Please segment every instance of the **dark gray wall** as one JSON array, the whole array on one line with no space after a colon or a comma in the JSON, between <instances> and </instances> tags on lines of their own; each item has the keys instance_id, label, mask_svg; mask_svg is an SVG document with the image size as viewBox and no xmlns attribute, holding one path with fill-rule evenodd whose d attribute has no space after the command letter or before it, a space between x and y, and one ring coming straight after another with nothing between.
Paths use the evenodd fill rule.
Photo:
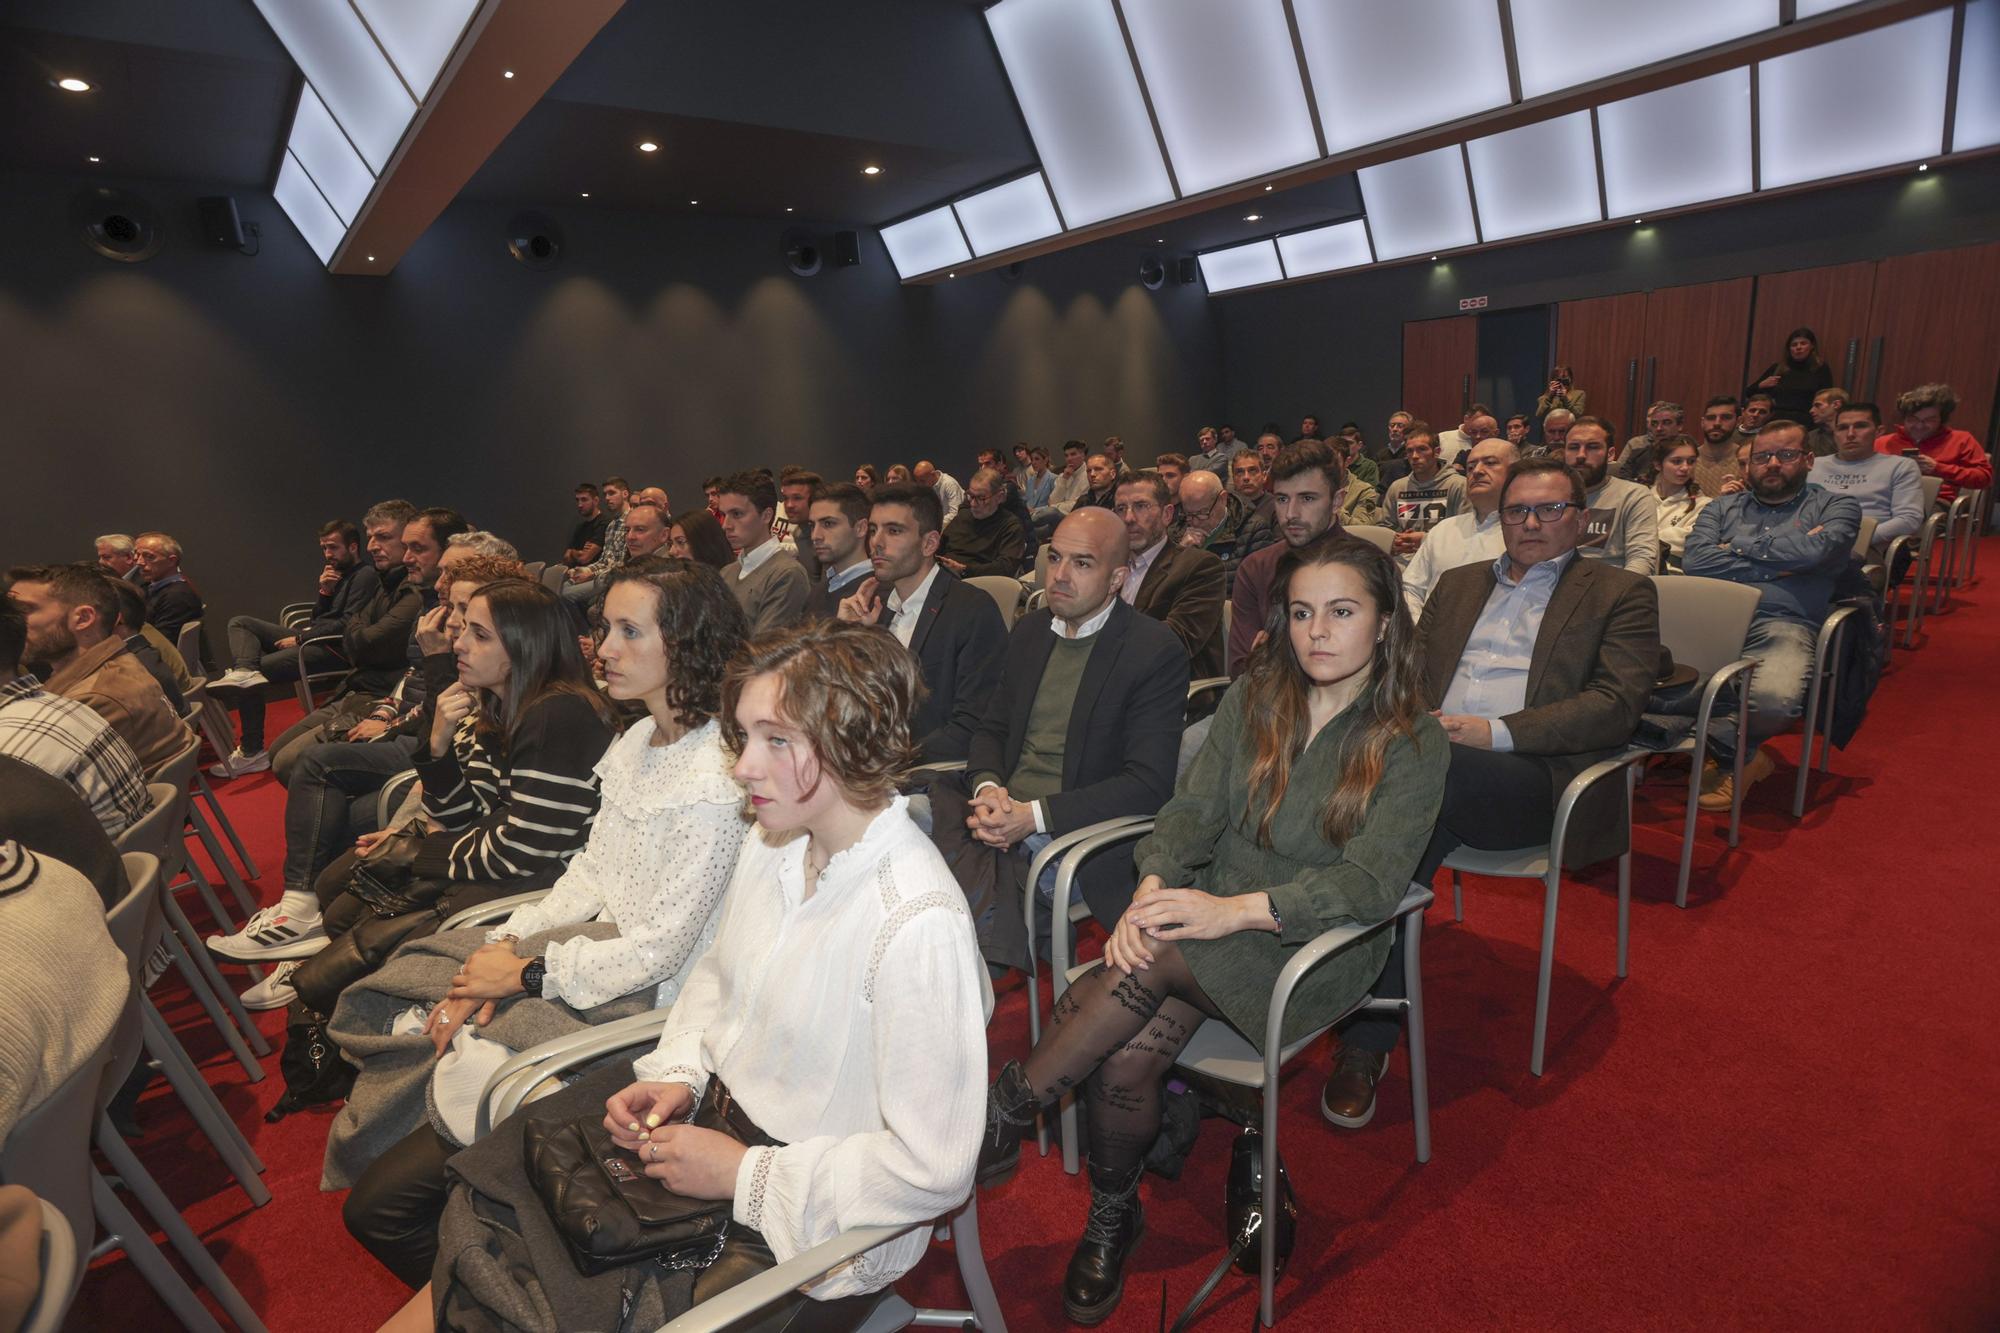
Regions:
<instances>
[{"instance_id":1,"label":"dark gray wall","mask_svg":"<svg viewBox=\"0 0 2000 1333\"><path fill-rule=\"evenodd\" d=\"M775 224L581 213L562 217L570 252L553 272L524 269L503 248L506 210L465 203L450 208L387 280L328 277L268 197L238 196L245 215L264 228L258 257L201 249L194 236L193 187L142 186L172 222L171 241L150 263L117 265L85 250L67 216L74 180L0 175L0 360L9 499L0 562L85 556L96 532L160 527L177 534L218 621L240 611L266 615L310 593L316 525L390 495L457 506L541 559L561 549L575 481L613 473L667 486L678 508L698 502L701 477L737 466L796 462L844 478L859 463L934 458L963 479L979 447L1123 433L1145 457L1177 439L1220 398L1213 308L1198 285L1145 292L1124 250L1076 252L1033 262L1014 284L992 274L905 290L870 232L860 266L799 280L783 268Z\"/></svg>"},{"instance_id":2,"label":"dark gray wall","mask_svg":"<svg viewBox=\"0 0 2000 1333\"><path fill-rule=\"evenodd\" d=\"M1373 439L1400 402L1403 322L1458 314L1460 298L1487 295L1492 310L1846 262L1991 240L2000 235L2000 161L1989 158L1943 169L1671 218L1646 227L1625 227L1491 250L1435 264L1421 263L1215 299L1222 334L1224 398L1237 423L1279 420L1291 431L1305 411L1317 409L1323 421L1359 420Z\"/></svg>"}]
</instances>

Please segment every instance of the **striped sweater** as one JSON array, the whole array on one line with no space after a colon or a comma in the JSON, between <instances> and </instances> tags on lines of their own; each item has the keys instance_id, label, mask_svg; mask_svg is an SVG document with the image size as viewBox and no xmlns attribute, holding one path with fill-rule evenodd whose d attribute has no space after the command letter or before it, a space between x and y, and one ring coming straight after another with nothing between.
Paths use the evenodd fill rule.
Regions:
<instances>
[{"instance_id":1,"label":"striped sweater","mask_svg":"<svg viewBox=\"0 0 2000 1333\"><path fill-rule=\"evenodd\" d=\"M424 813L444 831L426 838L413 866L416 875L458 881L501 881L532 877L552 878L584 846L600 801L594 768L613 739L613 732L582 697L558 693L529 705L509 742L497 733L462 724L449 755L434 759L423 746L413 763L422 781Z\"/></svg>"}]
</instances>

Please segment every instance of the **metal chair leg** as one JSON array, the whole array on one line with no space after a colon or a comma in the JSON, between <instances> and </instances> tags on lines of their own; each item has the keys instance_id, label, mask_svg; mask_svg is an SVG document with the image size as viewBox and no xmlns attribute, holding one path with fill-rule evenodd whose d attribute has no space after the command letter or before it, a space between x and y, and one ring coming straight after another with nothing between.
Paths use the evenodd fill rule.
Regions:
<instances>
[{"instance_id":1,"label":"metal chair leg","mask_svg":"<svg viewBox=\"0 0 2000 1333\"><path fill-rule=\"evenodd\" d=\"M973 1315L982 1333L1005 1333L1006 1324L984 1260L976 1208L976 1189L963 1208L954 1216L952 1225L957 1264Z\"/></svg>"},{"instance_id":2,"label":"metal chair leg","mask_svg":"<svg viewBox=\"0 0 2000 1333\"><path fill-rule=\"evenodd\" d=\"M1406 1020L1416 1161L1420 1164L1427 1163L1431 1156L1428 1078L1422 991L1421 964L1422 912L1413 912L1404 919Z\"/></svg>"},{"instance_id":3,"label":"metal chair leg","mask_svg":"<svg viewBox=\"0 0 2000 1333\"><path fill-rule=\"evenodd\" d=\"M123 1249L143 1278L188 1333L222 1333L221 1325L207 1310L151 1240L147 1230L142 1228L101 1174L92 1167L90 1184L94 1209L102 1229Z\"/></svg>"},{"instance_id":4,"label":"metal chair leg","mask_svg":"<svg viewBox=\"0 0 2000 1333\"><path fill-rule=\"evenodd\" d=\"M1631 856L1628 827L1628 850L1619 858L1618 881L1618 930L1616 975L1621 978L1627 975L1631 885ZM1636 782L1637 764L1628 764L1625 771L1628 821Z\"/></svg>"},{"instance_id":5,"label":"metal chair leg","mask_svg":"<svg viewBox=\"0 0 2000 1333\"><path fill-rule=\"evenodd\" d=\"M259 906L223 849L213 829L195 801L190 800L188 810L190 821L204 847L245 914L245 921L255 914Z\"/></svg>"},{"instance_id":6,"label":"metal chair leg","mask_svg":"<svg viewBox=\"0 0 2000 1333\"><path fill-rule=\"evenodd\" d=\"M246 1073L252 1082L262 1081L264 1071L254 1058L248 1058L248 1050L237 1049L244 1043L259 1056L268 1056L272 1049L248 1014L235 990L226 981L177 904L168 896L165 907L169 928L162 937L191 988L246 1066Z\"/></svg>"},{"instance_id":7,"label":"metal chair leg","mask_svg":"<svg viewBox=\"0 0 2000 1333\"><path fill-rule=\"evenodd\" d=\"M179 1044L149 999L145 999L142 1008L146 1050L158 1061L163 1074L254 1205L260 1207L272 1200L269 1190L259 1176L264 1167Z\"/></svg>"},{"instance_id":8,"label":"metal chair leg","mask_svg":"<svg viewBox=\"0 0 2000 1333\"><path fill-rule=\"evenodd\" d=\"M104 1154L127 1187L131 1190L197 1277L204 1283L243 1333L266 1333L265 1326L190 1228L106 1117L100 1114L95 1139L98 1149Z\"/></svg>"},{"instance_id":9,"label":"metal chair leg","mask_svg":"<svg viewBox=\"0 0 2000 1333\"><path fill-rule=\"evenodd\" d=\"M1552 862L1547 875L1536 1006L1531 1059L1531 1073L1538 1077L1543 1073L1547 1022L1552 977L1561 866Z\"/></svg>"},{"instance_id":10,"label":"metal chair leg","mask_svg":"<svg viewBox=\"0 0 2000 1333\"><path fill-rule=\"evenodd\" d=\"M212 917L220 928L226 931L234 928L235 923L224 907L212 883L190 855L185 850L185 843L190 831L185 825L181 832L184 846L181 869L185 877L169 885L168 896L172 896L175 891L190 884L196 888Z\"/></svg>"},{"instance_id":11,"label":"metal chair leg","mask_svg":"<svg viewBox=\"0 0 2000 1333\"><path fill-rule=\"evenodd\" d=\"M206 801L212 814L214 823L227 839L235 851L247 879L254 880L261 877L261 873L240 838L202 770L197 766L195 772L196 794Z\"/></svg>"},{"instance_id":12,"label":"metal chair leg","mask_svg":"<svg viewBox=\"0 0 2000 1333\"><path fill-rule=\"evenodd\" d=\"M1706 761L1706 736L1697 736L1695 749L1690 757L1690 776L1684 817L1675 901L1677 907L1686 909L1698 818L1701 781Z\"/></svg>"},{"instance_id":13,"label":"metal chair leg","mask_svg":"<svg viewBox=\"0 0 2000 1333\"><path fill-rule=\"evenodd\" d=\"M1460 872L1454 869L1451 873L1453 894L1454 920L1459 923L1463 922L1462 878Z\"/></svg>"}]
</instances>

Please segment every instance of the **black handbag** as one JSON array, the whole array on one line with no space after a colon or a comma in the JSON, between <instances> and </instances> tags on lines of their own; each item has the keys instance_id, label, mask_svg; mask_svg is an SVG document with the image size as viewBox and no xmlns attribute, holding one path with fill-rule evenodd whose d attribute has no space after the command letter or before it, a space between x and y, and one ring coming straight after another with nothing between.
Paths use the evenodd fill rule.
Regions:
<instances>
[{"instance_id":1,"label":"black handbag","mask_svg":"<svg viewBox=\"0 0 2000 1333\"><path fill-rule=\"evenodd\" d=\"M644 1173L644 1163L637 1154L618 1147L599 1118L552 1122L529 1119L524 1126L524 1156L529 1177L580 1273L592 1276L642 1260L654 1260L669 1268L704 1268L719 1254L732 1210L731 1200L694 1199L675 1193ZM692 1123L742 1140L723 1115L714 1109L714 1099L705 1097Z\"/></svg>"},{"instance_id":2,"label":"black handbag","mask_svg":"<svg viewBox=\"0 0 2000 1333\"><path fill-rule=\"evenodd\" d=\"M414 866L427 835L419 824L413 823L389 834L368 851L354 860L344 891L354 896L379 917L392 917L433 905L453 887L448 879L417 877Z\"/></svg>"},{"instance_id":3,"label":"black handbag","mask_svg":"<svg viewBox=\"0 0 2000 1333\"><path fill-rule=\"evenodd\" d=\"M1264 1217L1263 1141L1260 1129L1246 1127L1232 1144L1230 1165L1225 1184L1226 1233L1231 1241L1220 1263L1211 1271L1173 1325L1170 1333L1182 1333L1193 1323L1199 1309L1232 1266L1253 1279L1260 1275L1263 1228L1268 1224L1275 1227L1274 1281L1283 1272L1295 1244L1297 1208L1292 1186L1280 1156L1278 1160L1277 1216L1271 1220Z\"/></svg>"},{"instance_id":4,"label":"black handbag","mask_svg":"<svg viewBox=\"0 0 2000 1333\"><path fill-rule=\"evenodd\" d=\"M311 1010L293 1016L288 1023L278 1068L287 1090L264 1118L274 1124L293 1112L342 1100L349 1093L359 1071L346 1061L327 1032L325 1015Z\"/></svg>"}]
</instances>

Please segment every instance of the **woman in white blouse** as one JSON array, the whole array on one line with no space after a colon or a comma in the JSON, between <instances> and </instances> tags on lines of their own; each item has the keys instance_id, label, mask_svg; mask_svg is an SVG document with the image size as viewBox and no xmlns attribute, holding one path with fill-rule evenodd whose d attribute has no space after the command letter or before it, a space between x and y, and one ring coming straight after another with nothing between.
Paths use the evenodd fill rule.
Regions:
<instances>
[{"instance_id":1,"label":"woman in white blouse","mask_svg":"<svg viewBox=\"0 0 2000 1333\"><path fill-rule=\"evenodd\" d=\"M724 726L757 821L738 858L715 944L700 960L672 1008L657 1048L633 1065L639 1079L603 1100L606 1127L621 1147L640 1155L646 1174L685 1196L732 1200L731 1221L718 1254L692 1281L696 1304L855 1225L928 1220L951 1210L969 1194L984 1119L986 1052L981 961L965 899L938 852L909 819L894 782L917 757L908 729L921 684L911 655L880 629L825 620L758 639L732 668L724 688ZM754 1329L835 1330L858 1328L892 1282L916 1264L930 1241L923 1226L860 1257L758 1319ZM614 1327L669 1275L656 1264L580 1279L559 1244L532 1247L533 1291L561 1313L563 1327ZM442 1253L433 1284L384 1328L485 1325L464 1312L520 1307L489 1295L496 1273L523 1260L499 1236ZM452 1162L471 1190L503 1189L516 1213L539 1203L522 1197L507 1173L473 1162L489 1139ZM704 1099L750 1122L756 1147L684 1122ZM455 1193L445 1225L488 1211ZM534 1104L495 1131L494 1140L539 1108ZM545 1234L525 1217L513 1236Z\"/></svg>"},{"instance_id":2,"label":"woman in white blouse","mask_svg":"<svg viewBox=\"0 0 2000 1333\"><path fill-rule=\"evenodd\" d=\"M1665 555L1663 566L1678 570L1684 554L1686 540L1698 515L1712 498L1702 494L1694 478L1697 449L1693 440L1683 435L1668 445L1661 457L1659 471L1653 486L1658 504L1658 533Z\"/></svg>"},{"instance_id":3,"label":"woman in white blouse","mask_svg":"<svg viewBox=\"0 0 2000 1333\"><path fill-rule=\"evenodd\" d=\"M606 640L598 652L611 698L643 702L648 716L629 728L596 765L602 801L587 842L544 899L516 910L467 961L424 1027L441 1056L464 1024L487 1025L501 1005L527 994L583 1011L644 991L649 1008L671 1004L714 934L745 831L742 789L731 775L718 721L723 673L748 636L741 607L714 570L694 562L651 557L630 563L613 575L605 597ZM344 1211L349 1230L412 1287L424 1284L435 1256L435 1226L447 1192L443 1163L459 1147L426 1121L373 1162L357 1179ZM522 957L514 946L522 939L594 920L616 926L612 939L578 934L552 943L540 956Z\"/></svg>"}]
</instances>

